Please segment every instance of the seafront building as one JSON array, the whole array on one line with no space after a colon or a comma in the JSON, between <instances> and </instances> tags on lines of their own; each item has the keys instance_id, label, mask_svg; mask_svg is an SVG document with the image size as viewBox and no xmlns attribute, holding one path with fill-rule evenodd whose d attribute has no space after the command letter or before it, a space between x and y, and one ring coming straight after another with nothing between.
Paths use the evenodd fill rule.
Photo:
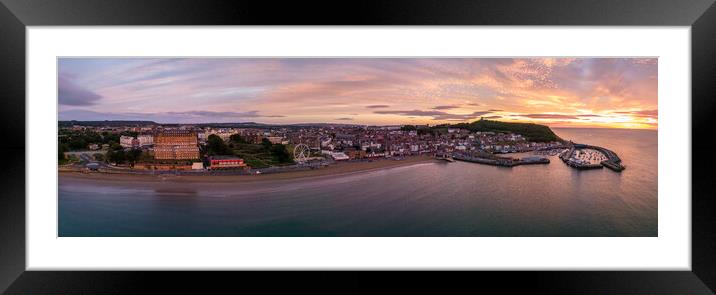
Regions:
<instances>
[{"instance_id":1,"label":"seafront building","mask_svg":"<svg viewBox=\"0 0 716 295\"><path fill-rule=\"evenodd\" d=\"M237 157L229 156L213 156L210 160L210 170L229 169L241 169L248 168L243 159Z\"/></svg>"},{"instance_id":2,"label":"seafront building","mask_svg":"<svg viewBox=\"0 0 716 295\"><path fill-rule=\"evenodd\" d=\"M157 134L154 139L154 146L155 159L160 160L188 160L200 158L197 135L196 132L188 130L164 130Z\"/></svg>"}]
</instances>

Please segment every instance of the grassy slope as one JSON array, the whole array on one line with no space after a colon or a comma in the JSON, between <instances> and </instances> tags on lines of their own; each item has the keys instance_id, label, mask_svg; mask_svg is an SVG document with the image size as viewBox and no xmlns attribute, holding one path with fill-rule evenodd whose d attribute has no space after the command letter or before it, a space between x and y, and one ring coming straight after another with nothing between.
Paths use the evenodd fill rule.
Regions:
<instances>
[{"instance_id":1,"label":"grassy slope","mask_svg":"<svg viewBox=\"0 0 716 295\"><path fill-rule=\"evenodd\" d=\"M452 125L452 127L458 127L467 129L473 132L504 132L520 134L526 137L530 141L540 142L561 141L562 139L557 136L548 126L531 123L517 123L486 120L482 119L471 123L463 123Z\"/></svg>"}]
</instances>

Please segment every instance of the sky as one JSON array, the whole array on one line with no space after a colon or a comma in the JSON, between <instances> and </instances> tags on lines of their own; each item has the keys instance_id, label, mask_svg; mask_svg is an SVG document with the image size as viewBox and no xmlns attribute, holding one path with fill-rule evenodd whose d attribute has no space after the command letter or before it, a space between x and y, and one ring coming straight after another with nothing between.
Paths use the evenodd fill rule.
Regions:
<instances>
[{"instance_id":1,"label":"sky","mask_svg":"<svg viewBox=\"0 0 716 295\"><path fill-rule=\"evenodd\" d=\"M481 118L511 122L530 122L557 127L586 127L656 129L658 125L657 102L657 58L60 58L58 62L58 96L60 120L149 120L161 123L197 123L252 122L280 124L299 123L337 123L371 125L428 124L470 122Z\"/></svg>"}]
</instances>

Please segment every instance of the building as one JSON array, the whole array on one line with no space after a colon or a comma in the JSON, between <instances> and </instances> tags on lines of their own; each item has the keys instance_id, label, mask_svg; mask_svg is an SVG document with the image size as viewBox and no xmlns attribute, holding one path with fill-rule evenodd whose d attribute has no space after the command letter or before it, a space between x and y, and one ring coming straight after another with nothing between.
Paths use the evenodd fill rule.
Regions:
<instances>
[{"instance_id":1,"label":"building","mask_svg":"<svg viewBox=\"0 0 716 295\"><path fill-rule=\"evenodd\" d=\"M361 159L366 157L366 151L362 150L358 150L352 149L351 150L347 150L343 153L346 154L349 158L350 159Z\"/></svg>"},{"instance_id":2,"label":"building","mask_svg":"<svg viewBox=\"0 0 716 295\"><path fill-rule=\"evenodd\" d=\"M210 161L210 170L227 169L242 169L249 167L244 163L243 159L235 157L229 156L213 156Z\"/></svg>"},{"instance_id":3,"label":"building","mask_svg":"<svg viewBox=\"0 0 716 295\"><path fill-rule=\"evenodd\" d=\"M284 139L280 136L267 136L269 137L265 137L273 144L281 144L283 140Z\"/></svg>"},{"instance_id":4,"label":"building","mask_svg":"<svg viewBox=\"0 0 716 295\"><path fill-rule=\"evenodd\" d=\"M343 161L351 159L349 157L349 156L342 152L329 152L329 155L336 161Z\"/></svg>"},{"instance_id":5,"label":"building","mask_svg":"<svg viewBox=\"0 0 716 295\"><path fill-rule=\"evenodd\" d=\"M133 144L134 137L121 135L123 136L120 137L120 145L124 148L130 148L134 145Z\"/></svg>"},{"instance_id":6,"label":"building","mask_svg":"<svg viewBox=\"0 0 716 295\"><path fill-rule=\"evenodd\" d=\"M152 135L148 134L143 134L145 135L138 135L137 138L139 142L139 146L150 146L154 144L154 138Z\"/></svg>"},{"instance_id":7,"label":"building","mask_svg":"<svg viewBox=\"0 0 716 295\"><path fill-rule=\"evenodd\" d=\"M154 145L155 159L160 160L182 160L197 159L200 157L198 145L197 134L194 132L187 130L165 130L154 137Z\"/></svg>"},{"instance_id":8,"label":"building","mask_svg":"<svg viewBox=\"0 0 716 295\"><path fill-rule=\"evenodd\" d=\"M203 144L206 143L207 138L209 134L203 131L199 131L198 133L197 131L197 135L199 142Z\"/></svg>"}]
</instances>

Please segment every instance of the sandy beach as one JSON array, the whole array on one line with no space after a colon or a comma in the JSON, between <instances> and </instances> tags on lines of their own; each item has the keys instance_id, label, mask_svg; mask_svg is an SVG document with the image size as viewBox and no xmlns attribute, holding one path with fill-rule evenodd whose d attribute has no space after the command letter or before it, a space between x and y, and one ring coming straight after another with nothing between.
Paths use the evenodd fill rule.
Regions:
<instances>
[{"instance_id":1,"label":"sandy beach","mask_svg":"<svg viewBox=\"0 0 716 295\"><path fill-rule=\"evenodd\" d=\"M149 175L93 172L85 173L60 171L58 176L62 179L87 180L115 182L144 182L217 183L256 182L265 181L286 180L290 180L302 178L343 175L355 173L366 172L388 168L412 165L421 163L437 161L430 156L417 156L413 157L408 157L401 160L386 159L382 159L369 162L340 162L322 168L310 170L256 175Z\"/></svg>"}]
</instances>

